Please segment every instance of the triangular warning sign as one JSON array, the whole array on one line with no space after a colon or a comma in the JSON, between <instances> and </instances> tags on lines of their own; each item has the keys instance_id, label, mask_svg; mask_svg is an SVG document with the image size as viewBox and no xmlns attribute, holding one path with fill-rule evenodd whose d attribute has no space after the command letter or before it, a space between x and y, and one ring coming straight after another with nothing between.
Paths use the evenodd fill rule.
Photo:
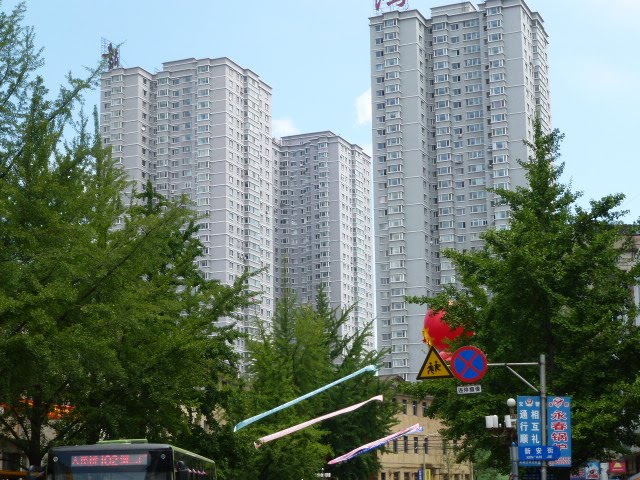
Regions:
<instances>
[{"instance_id":1,"label":"triangular warning sign","mask_svg":"<svg viewBox=\"0 0 640 480\"><path fill-rule=\"evenodd\" d=\"M415 380L437 379L454 377L450 369L445 363L435 348L430 347L428 354Z\"/></svg>"}]
</instances>

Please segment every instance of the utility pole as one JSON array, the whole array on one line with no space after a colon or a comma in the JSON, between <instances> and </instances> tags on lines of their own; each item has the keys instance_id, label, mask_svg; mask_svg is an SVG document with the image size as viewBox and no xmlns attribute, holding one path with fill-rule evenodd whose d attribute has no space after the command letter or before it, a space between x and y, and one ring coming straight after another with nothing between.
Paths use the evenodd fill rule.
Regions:
<instances>
[{"instance_id":1,"label":"utility pole","mask_svg":"<svg viewBox=\"0 0 640 480\"><path fill-rule=\"evenodd\" d=\"M547 444L547 399L546 376L546 359L545 354L541 354L539 363L540 367L540 385L541 407L541 411L542 439L542 445L544 448ZM547 480L547 461L543 459L541 466L541 480Z\"/></svg>"}]
</instances>

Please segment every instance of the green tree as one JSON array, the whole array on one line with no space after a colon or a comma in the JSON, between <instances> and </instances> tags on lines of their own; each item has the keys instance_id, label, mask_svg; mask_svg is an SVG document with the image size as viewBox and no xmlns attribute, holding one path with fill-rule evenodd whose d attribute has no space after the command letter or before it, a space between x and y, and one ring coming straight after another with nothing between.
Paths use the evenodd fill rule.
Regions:
<instances>
[{"instance_id":1,"label":"green tree","mask_svg":"<svg viewBox=\"0 0 640 480\"><path fill-rule=\"evenodd\" d=\"M485 247L480 251L458 252L449 249L443 253L456 264L461 288L448 288L436 298L410 298L413 302L428 303L436 310L446 310L447 322L476 332L469 341L485 351L490 362L531 362L546 354L548 390L551 395L573 396L573 461L576 465L588 458L604 458L612 452L624 452L628 446L638 445L638 424L640 416L640 380L637 369L632 368L640 354L640 330L634 323L637 314L630 293L638 275L637 266L626 272L619 265L621 256L629 247L624 226L620 224L622 195L610 195L590 202L590 208L581 208L574 203L580 197L559 181L563 166L557 162L562 137L556 130L546 135L536 121L534 142L530 144L533 154L528 162L519 162L527 175L529 186L512 190L494 190L511 209L510 229L500 231L490 230L484 235ZM476 449L495 450L495 439L489 437L483 425L483 416L506 410L505 399L520 394L534 394L521 381L504 369L490 368L483 383L483 396L457 396L450 381L443 381L413 385L411 389L435 394L431 413L445 419L449 438L465 438L462 453L467 456ZM528 368L520 372L533 383L538 383L538 368ZM508 464L494 455L488 463ZM506 447L498 453L508 453Z\"/></svg>"},{"instance_id":2,"label":"green tree","mask_svg":"<svg viewBox=\"0 0 640 480\"><path fill-rule=\"evenodd\" d=\"M85 117L74 125L73 111L82 91L94 84L103 66L91 71L85 80L71 78L56 98L50 100L42 78L30 78L42 62L33 46L33 30L22 26L24 6L20 5L10 14L0 14L0 97L0 379L0 403L4 406L0 419L0 440L13 444L36 466L51 443L91 442L101 438L148 437L157 441L188 432L226 373L234 372L235 357L231 347L237 334L214 326L217 319L230 315L252 302L253 294L246 291L246 274L230 287L204 279L195 262L203 250L195 235L197 217L185 199L170 202L155 193L149 183L135 198L132 208L122 204L123 193L130 188L123 173L102 145L96 120L95 132L89 134ZM70 142L63 142L65 129L75 125L78 134Z\"/></svg>"},{"instance_id":3,"label":"green tree","mask_svg":"<svg viewBox=\"0 0 640 480\"><path fill-rule=\"evenodd\" d=\"M262 436L362 401L378 394L385 394L385 402L370 404L354 412L334 418L264 445L249 453L239 471L233 471L231 478L272 478L295 479L312 477L323 469L345 478L355 474L359 478L368 478L378 471L379 465L375 454L369 454L337 467L327 468L327 460L389 433L397 407L390 401L393 395L392 387L376 376L366 373L256 423L237 433L246 441L253 441ZM367 339L371 336L368 329L346 336L342 332L351 312L331 309L323 291L315 308L309 305L299 305L294 295L288 292L278 302L271 329L263 326L259 341L250 343L254 359L244 411L233 414L248 416L267 410L345 376L367 365L380 363L380 354L366 349Z\"/></svg>"},{"instance_id":4,"label":"green tree","mask_svg":"<svg viewBox=\"0 0 640 480\"><path fill-rule=\"evenodd\" d=\"M325 384L326 373L331 367L329 359L322 347L323 341L313 337L314 333L324 337L321 322L308 306L298 306L295 296L285 287L285 295L279 300L271 326L263 323L260 327L260 339L250 344L253 360L251 371L250 389L251 395L248 399L249 416L267 410L319 387ZM263 445L252 457L252 471L239 478L252 478L267 479L271 478L294 479L313 477L323 466L325 458L331 451L322 441L321 425L308 428L297 433ZM320 415L322 401L317 396L271 416L246 429L256 437L252 440L302 422Z\"/></svg>"},{"instance_id":5,"label":"green tree","mask_svg":"<svg viewBox=\"0 0 640 480\"><path fill-rule=\"evenodd\" d=\"M328 412L346 405L354 404L378 394L382 394L385 400L382 404L376 403L370 407L361 409L344 416L336 417L327 422L325 427L328 431L325 437L335 455L341 455L359 446L389 434L392 428L397 422L395 416L399 411L399 407L392 401L396 391L396 384L391 380L372 375L361 375L328 391ZM328 346L332 363L336 365L335 378L340 378L367 365L381 365L384 352L371 349L367 344L372 335L372 323L351 335L342 335L343 327L347 323L355 305L345 310L337 308L331 309L326 296L321 289L316 308L328 332ZM339 478L370 478L378 473L381 465L375 451L357 457L349 461L324 469Z\"/></svg>"}]
</instances>

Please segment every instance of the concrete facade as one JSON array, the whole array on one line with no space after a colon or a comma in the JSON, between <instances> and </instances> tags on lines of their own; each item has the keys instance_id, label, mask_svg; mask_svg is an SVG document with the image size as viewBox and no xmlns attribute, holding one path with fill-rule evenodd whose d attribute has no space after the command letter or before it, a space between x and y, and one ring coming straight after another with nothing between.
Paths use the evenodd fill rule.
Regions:
<instances>
[{"instance_id":1,"label":"concrete facade","mask_svg":"<svg viewBox=\"0 0 640 480\"><path fill-rule=\"evenodd\" d=\"M315 304L318 290L322 283L333 308L340 307L344 309L356 304L341 334L349 336L373 322L373 238L371 222L371 158L358 146L329 131L283 137L274 143L275 165L277 162L276 191L275 263L275 289L277 297L285 280L301 303ZM372 338L369 347L375 347Z\"/></svg>"},{"instance_id":2,"label":"concrete facade","mask_svg":"<svg viewBox=\"0 0 640 480\"><path fill-rule=\"evenodd\" d=\"M398 395L393 399L400 404L402 409L396 418L399 423L393 427L392 431L398 431L419 423L423 427L423 431L402 437L386 445L385 451L378 450L381 468L376 480L417 480L421 478L428 480L473 480L473 473L470 463L460 463L456 461L455 443L448 441L441 436L439 431L442 427L440 420L427 418L427 410L433 398L418 399L403 395ZM422 478L418 472L424 468L426 475Z\"/></svg>"},{"instance_id":3,"label":"concrete facade","mask_svg":"<svg viewBox=\"0 0 640 480\"><path fill-rule=\"evenodd\" d=\"M518 160L526 161L530 151L523 141L532 141L534 117L538 114L545 130L551 129L547 50L548 39L540 15L531 11L522 0L489 0L479 5L464 2L433 8L429 19L416 10L388 12L370 19L374 194L378 347L391 350L381 374L397 374L408 380L414 379L425 357L426 349L422 341L422 328L426 307L406 304L405 295L433 296L445 285L456 282L453 264L440 256L441 249L473 250L482 246L480 234L488 228L508 228L509 211L488 188L495 187L510 189L527 184Z\"/></svg>"},{"instance_id":4,"label":"concrete facade","mask_svg":"<svg viewBox=\"0 0 640 480\"><path fill-rule=\"evenodd\" d=\"M170 198L185 194L195 203L195 208L200 215L199 237L205 249L199 265L206 277L230 284L247 268L251 270L266 269L250 280L250 288L263 291L260 303L246 310L236 327L249 334L256 333L254 318L270 321L274 311L273 254L273 177L271 127L271 88L252 71L241 67L228 58L208 59L188 59L164 63L161 71L153 74L141 68L115 68L102 75L101 102L101 125L104 144L113 146L113 155L127 173L139 192L150 179L158 193ZM239 340L237 346L240 353L245 351L244 340ZM231 323L232 319L223 319L222 324Z\"/></svg>"}]
</instances>

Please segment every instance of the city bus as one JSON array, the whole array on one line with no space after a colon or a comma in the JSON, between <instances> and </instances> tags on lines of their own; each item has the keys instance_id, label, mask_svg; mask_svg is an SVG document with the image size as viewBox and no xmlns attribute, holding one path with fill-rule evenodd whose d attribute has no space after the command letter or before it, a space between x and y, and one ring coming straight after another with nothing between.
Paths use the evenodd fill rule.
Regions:
<instances>
[{"instance_id":1,"label":"city bus","mask_svg":"<svg viewBox=\"0 0 640 480\"><path fill-rule=\"evenodd\" d=\"M145 440L120 440L101 442L91 445L52 447L47 455L46 466L46 480L216 480L216 468L213 460L168 444L149 443Z\"/></svg>"}]
</instances>

